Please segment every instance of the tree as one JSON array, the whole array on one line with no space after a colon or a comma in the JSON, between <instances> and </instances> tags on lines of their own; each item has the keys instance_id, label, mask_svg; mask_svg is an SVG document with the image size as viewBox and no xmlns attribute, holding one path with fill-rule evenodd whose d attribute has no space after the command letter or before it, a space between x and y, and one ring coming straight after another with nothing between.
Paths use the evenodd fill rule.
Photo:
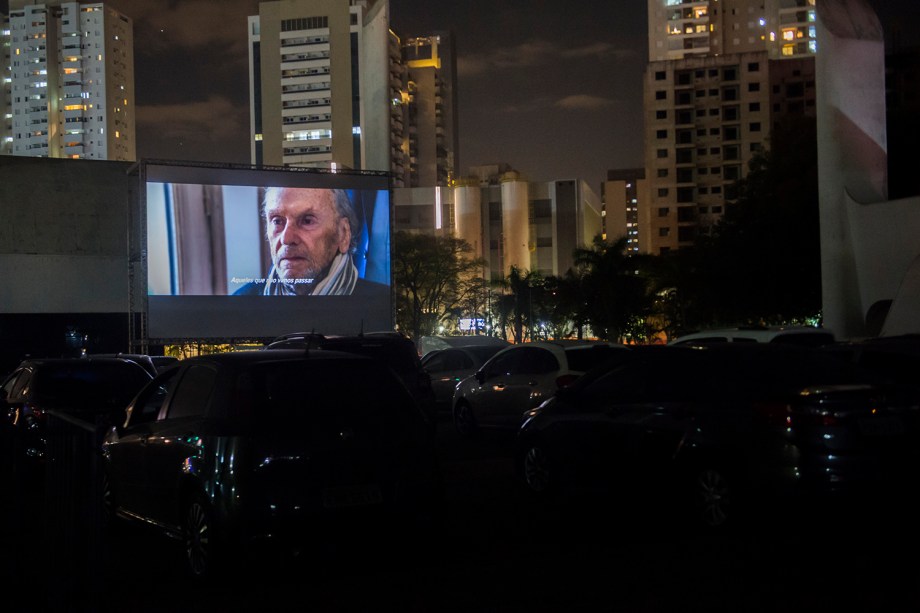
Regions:
<instances>
[{"instance_id":1,"label":"tree","mask_svg":"<svg viewBox=\"0 0 920 613\"><path fill-rule=\"evenodd\" d=\"M504 335L507 325L511 325L513 343L523 342L524 338L524 328L527 328L531 339L533 339L534 324L541 311L543 291L543 278L538 272L524 270L512 265L507 276L495 284L504 290L495 302L495 308Z\"/></svg>"},{"instance_id":2,"label":"tree","mask_svg":"<svg viewBox=\"0 0 920 613\"><path fill-rule=\"evenodd\" d=\"M590 325L596 336L603 339L616 340L628 333L639 330L651 310L652 303L647 278L642 271L648 258L626 253L627 239L624 235L610 244L597 236L591 248L579 248L574 253L576 266L581 269L577 276L581 279L584 318Z\"/></svg>"},{"instance_id":3,"label":"tree","mask_svg":"<svg viewBox=\"0 0 920 613\"><path fill-rule=\"evenodd\" d=\"M750 162L748 174L734 186L738 200L728 205L723 220L716 226L712 237L701 239L698 267L703 293L697 296L697 306L708 313L711 325L734 324L777 324L803 320L818 315L821 307L820 244L818 198L816 124L814 118L789 119L773 130L770 150L754 157Z\"/></svg>"},{"instance_id":4,"label":"tree","mask_svg":"<svg viewBox=\"0 0 920 613\"><path fill-rule=\"evenodd\" d=\"M407 333L418 343L421 336L434 334L443 326L452 330L457 317L471 304L471 297L482 290L483 284L481 276L484 261L470 257L473 249L467 241L450 236L440 237L400 231L394 235L394 250L393 261L397 327Z\"/></svg>"}]
</instances>

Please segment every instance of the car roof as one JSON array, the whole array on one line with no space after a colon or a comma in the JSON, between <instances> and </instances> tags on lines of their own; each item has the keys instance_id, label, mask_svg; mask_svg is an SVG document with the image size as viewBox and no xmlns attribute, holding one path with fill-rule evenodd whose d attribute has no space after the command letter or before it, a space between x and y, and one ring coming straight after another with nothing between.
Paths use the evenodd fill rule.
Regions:
<instances>
[{"instance_id":1,"label":"car roof","mask_svg":"<svg viewBox=\"0 0 920 613\"><path fill-rule=\"evenodd\" d=\"M537 341L519 343L510 347L527 347L564 348L602 346L625 347L625 345L606 341L594 340L562 339L557 340Z\"/></svg>"},{"instance_id":2,"label":"car roof","mask_svg":"<svg viewBox=\"0 0 920 613\"><path fill-rule=\"evenodd\" d=\"M345 352L315 349L287 348L268 351L258 350L250 350L216 353L191 357L181 361L179 364L209 361L229 365L240 365L258 363L269 363L274 361L295 360L363 360L370 361L370 359L358 354Z\"/></svg>"},{"instance_id":3,"label":"car roof","mask_svg":"<svg viewBox=\"0 0 920 613\"><path fill-rule=\"evenodd\" d=\"M682 335L670 341L671 345L684 343L692 340L724 338L729 339L741 338L763 342L768 342L780 336L790 335L820 335L833 337L833 333L829 329L810 326L755 326L747 327L741 326L739 327L715 328Z\"/></svg>"}]
</instances>

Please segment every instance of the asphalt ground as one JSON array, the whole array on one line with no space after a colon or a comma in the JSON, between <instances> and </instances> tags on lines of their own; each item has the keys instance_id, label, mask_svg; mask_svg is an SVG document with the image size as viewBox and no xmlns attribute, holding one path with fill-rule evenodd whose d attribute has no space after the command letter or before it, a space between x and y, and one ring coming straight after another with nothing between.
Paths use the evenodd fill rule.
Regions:
<instances>
[{"instance_id":1,"label":"asphalt ground","mask_svg":"<svg viewBox=\"0 0 920 613\"><path fill-rule=\"evenodd\" d=\"M79 586L61 576L60 547L48 542L41 496L15 496L9 479L2 484L2 581L0 610L9 613L41 611L133 612L272 611L361 611L439 612L612 611L819 612L823 611L920 612L920 523L913 507L890 507L870 500L842 509L778 509L734 530L716 534L690 530L667 513L645 510L638 500L610 500L587 496L537 502L516 483L507 437L485 436L473 441L461 440L445 422L438 431L446 488L444 512L427 537L410 541L397 534L335 539L294 559L252 559L246 572L206 585L191 585L181 574L182 545L138 526L123 526L106 538L100 554L72 552L65 558L95 569Z\"/></svg>"}]
</instances>

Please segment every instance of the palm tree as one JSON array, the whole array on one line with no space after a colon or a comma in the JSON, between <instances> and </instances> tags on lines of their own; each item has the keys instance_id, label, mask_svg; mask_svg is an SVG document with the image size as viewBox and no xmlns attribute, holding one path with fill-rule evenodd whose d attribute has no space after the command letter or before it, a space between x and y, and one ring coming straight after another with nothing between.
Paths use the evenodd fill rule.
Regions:
<instances>
[{"instance_id":1,"label":"palm tree","mask_svg":"<svg viewBox=\"0 0 920 613\"><path fill-rule=\"evenodd\" d=\"M585 318L599 338L614 340L620 339L627 331L637 329L651 311L652 302L647 277L643 272L647 258L628 254L626 248L628 243L625 236L609 243L597 236L591 248L576 249L574 253L576 266L580 269L583 290Z\"/></svg>"}]
</instances>

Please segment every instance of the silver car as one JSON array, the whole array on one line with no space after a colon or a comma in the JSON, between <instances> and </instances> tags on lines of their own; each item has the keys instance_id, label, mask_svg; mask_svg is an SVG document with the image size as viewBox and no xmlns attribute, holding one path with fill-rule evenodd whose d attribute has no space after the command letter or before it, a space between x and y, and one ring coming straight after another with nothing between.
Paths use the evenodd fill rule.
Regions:
<instances>
[{"instance_id":1,"label":"silver car","mask_svg":"<svg viewBox=\"0 0 920 613\"><path fill-rule=\"evenodd\" d=\"M595 367L628 353L628 348L623 345L599 341L562 340L519 344L501 350L486 362L476 373L457 384L453 397L452 412L456 428L462 435L472 435L481 428L515 430L521 426L525 412L537 406L560 388L570 384L579 376Z\"/></svg>"},{"instance_id":2,"label":"silver car","mask_svg":"<svg viewBox=\"0 0 920 613\"><path fill-rule=\"evenodd\" d=\"M478 345L453 347L431 351L422 358L422 367L428 374L431 380L431 386L439 414L450 415L452 401L456 386L461 381L474 374L491 357L505 347L496 345Z\"/></svg>"}]
</instances>

